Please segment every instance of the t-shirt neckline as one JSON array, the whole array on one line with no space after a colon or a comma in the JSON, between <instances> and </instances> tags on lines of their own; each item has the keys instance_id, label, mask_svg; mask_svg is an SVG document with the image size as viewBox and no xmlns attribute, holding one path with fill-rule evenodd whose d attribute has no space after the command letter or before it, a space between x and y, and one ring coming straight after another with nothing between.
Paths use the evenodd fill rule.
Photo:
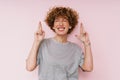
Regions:
<instances>
[{"instance_id":1,"label":"t-shirt neckline","mask_svg":"<svg viewBox=\"0 0 120 80\"><path fill-rule=\"evenodd\" d=\"M69 41L68 41L64 43L59 42L52 37L51 40L56 43L60 45L65 45L69 44Z\"/></svg>"}]
</instances>

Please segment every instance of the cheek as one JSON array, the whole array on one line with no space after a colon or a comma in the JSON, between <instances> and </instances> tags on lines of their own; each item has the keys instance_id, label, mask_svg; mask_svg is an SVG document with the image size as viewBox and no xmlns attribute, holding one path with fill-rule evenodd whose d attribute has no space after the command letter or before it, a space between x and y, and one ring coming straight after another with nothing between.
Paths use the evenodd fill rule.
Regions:
<instances>
[{"instance_id":1,"label":"cheek","mask_svg":"<svg viewBox=\"0 0 120 80\"><path fill-rule=\"evenodd\" d=\"M53 29L57 28L56 27L56 24L54 22Z\"/></svg>"},{"instance_id":2,"label":"cheek","mask_svg":"<svg viewBox=\"0 0 120 80\"><path fill-rule=\"evenodd\" d=\"M66 28L69 28L70 25L69 24L65 24Z\"/></svg>"},{"instance_id":3,"label":"cheek","mask_svg":"<svg viewBox=\"0 0 120 80\"><path fill-rule=\"evenodd\" d=\"M64 25L69 26L69 23L67 22L65 22Z\"/></svg>"},{"instance_id":4,"label":"cheek","mask_svg":"<svg viewBox=\"0 0 120 80\"><path fill-rule=\"evenodd\" d=\"M58 24L59 23L54 23L53 27L56 27Z\"/></svg>"}]
</instances>

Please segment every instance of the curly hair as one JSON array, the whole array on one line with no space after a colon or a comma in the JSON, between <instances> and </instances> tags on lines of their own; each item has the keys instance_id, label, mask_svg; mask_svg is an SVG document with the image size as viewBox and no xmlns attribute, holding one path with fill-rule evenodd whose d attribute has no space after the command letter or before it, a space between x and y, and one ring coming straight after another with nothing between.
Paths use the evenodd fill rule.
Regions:
<instances>
[{"instance_id":1,"label":"curly hair","mask_svg":"<svg viewBox=\"0 0 120 80\"><path fill-rule=\"evenodd\" d=\"M79 19L78 13L74 10L68 7L54 7L48 11L45 21L48 26L54 31L53 27L54 23L54 21L57 17L61 16L66 18L68 20L69 24L71 27L71 29L69 29L68 34L72 32L75 27L78 23L78 17Z\"/></svg>"}]
</instances>

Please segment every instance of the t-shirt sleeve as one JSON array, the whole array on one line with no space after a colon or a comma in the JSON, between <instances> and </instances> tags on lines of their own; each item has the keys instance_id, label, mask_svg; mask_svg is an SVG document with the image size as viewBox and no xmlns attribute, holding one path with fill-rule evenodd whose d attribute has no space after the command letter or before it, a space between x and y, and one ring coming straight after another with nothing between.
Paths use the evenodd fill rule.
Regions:
<instances>
[{"instance_id":1,"label":"t-shirt sleeve","mask_svg":"<svg viewBox=\"0 0 120 80\"><path fill-rule=\"evenodd\" d=\"M81 67L83 65L84 61L84 54L82 50L79 57L79 66Z\"/></svg>"},{"instance_id":2,"label":"t-shirt sleeve","mask_svg":"<svg viewBox=\"0 0 120 80\"><path fill-rule=\"evenodd\" d=\"M38 50L37 61L37 65L41 64L40 63L40 54L41 50L39 49L41 48L40 46Z\"/></svg>"},{"instance_id":3,"label":"t-shirt sleeve","mask_svg":"<svg viewBox=\"0 0 120 80\"><path fill-rule=\"evenodd\" d=\"M77 48L78 50L77 49L78 53L78 62L80 63L78 63L80 67L83 65L84 61L84 53L81 47Z\"/></svg>"}]
</instances>

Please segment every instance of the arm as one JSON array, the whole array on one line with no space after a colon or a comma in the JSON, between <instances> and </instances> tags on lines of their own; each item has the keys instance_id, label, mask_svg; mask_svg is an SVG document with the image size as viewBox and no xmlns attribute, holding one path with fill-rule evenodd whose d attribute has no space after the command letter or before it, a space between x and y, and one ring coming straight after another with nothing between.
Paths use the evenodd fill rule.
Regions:
<instances>
[{"instance_id":1,"label":"arm","mask_svg":"<svg viewBox=\"0 0 120 80\"><path fill-rule=\"evenodd\" d=\"M90 44L90 42L86 42L85 44L84 42L84 54L85 52L84 57L84 62L82 66L81 67L83 70L89 72L93 70L93 59L92 52Z\"/></svg>"},{"instance_id":2,"label":"arm","mask_svg":"<svg viewBox=\"0 0 120 80\"><path fill-rule=\"evenodd\" d=\"M79 40L83 42L84 52L85 53L84 56L84 62L82 66L80 67L84 70L82 71L88 71L89 72L93 70L93 60L91 47L89 37L87 31L86 33L83 27L82 22L81 24L80 31L80 35L76 35L76 36Z\"/></svg>"},{"instance_id":3,"label":"arm","mask_svg":"<svg viewBox=\"0 0 120 80\"><path fill-rule=\"evenodd\" d=\"M31 49L27 59L26 62L26 68L28 71L32 71L36 68L37 64L37 58L39 45L41 43L39 43L35 41L34 41Z\"/></svg>"},{"instance_id":4,"label":"arm","mask_svg":"<svg viewBox=\"0 0 120 80\"><path fill-rule=\"evenodd\" d=\"M27 59L26 62L26 69L29 71L33 71L35 69L37 65L37 61L38 49L42 40L44 39L45 34L43 30L42 29L41 23L40 21L38 28L38 29L35 34L35 40L34 41L31 49Z\"/></svg>"}]
</instances>

